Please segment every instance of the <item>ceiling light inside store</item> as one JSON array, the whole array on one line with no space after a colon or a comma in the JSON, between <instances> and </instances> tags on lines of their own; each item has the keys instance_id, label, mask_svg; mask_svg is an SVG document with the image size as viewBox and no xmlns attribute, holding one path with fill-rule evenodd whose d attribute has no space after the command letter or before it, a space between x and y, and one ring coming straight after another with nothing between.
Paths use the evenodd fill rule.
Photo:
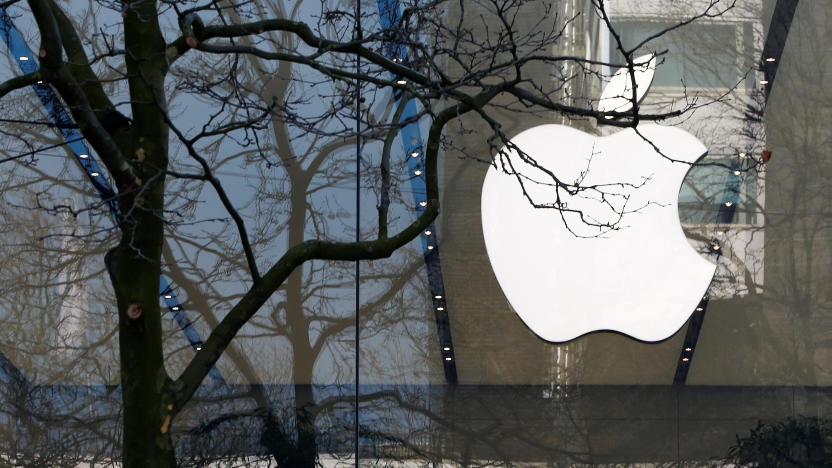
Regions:
<instances>
[{"instance_id":1,"label":"ceiling light inside store","mask_svg":"<svg viewBox=\"0 0 832 468\"><path fill-rule=\"evenodd\" d=\"M764 60L767 62L775 62L776 59L773 57L769 57Z\"/></svg>"}]
</instances>

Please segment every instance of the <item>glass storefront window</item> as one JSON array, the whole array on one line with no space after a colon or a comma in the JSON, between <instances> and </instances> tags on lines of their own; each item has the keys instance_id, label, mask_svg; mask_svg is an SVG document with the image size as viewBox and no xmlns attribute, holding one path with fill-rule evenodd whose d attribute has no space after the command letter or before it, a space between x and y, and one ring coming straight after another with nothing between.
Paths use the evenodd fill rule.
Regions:
<instances>
[{"instance_id":1,"label":"glass storefront window","mask_svg":"<svg viewBox=\"0 0 832 468\"><path fill-rule=\"evenodd\" d=\"M187 51L169 63L165 107L186 138L172 135L165 199L159 299L163 369L175 380L212 341L209 337L254 283L236 222L247 227L256 268L273 264L291 246L316 239L369 242L393 237L439 201L438 217L387 257L375 260L308 261L294 271L246 322L182 410L153 429L169 435L180 466L352 466L431 467L750 466L832 466L832 245L829 76L832 72L828 20L832 7L822 2L753 0L708 9L709 2L461 2L446 3L389 2L361 3L361 31L368 51L357 65L350 46L326 48L300 40L293 22L236 36L224 27L267 18L292 19L331 41L349 42L356 33L354 3L260 2L193 8L205 25L175 8L159 11L165 39ZM672 162L688 170L678 192L678 219L689 250L714 266L710 286L691 300L689 317L665 339L642 342L610 325L559 343L541 339L509 300L490 259L483 224L483 184L487 171L523 155L499 149L530 128L558 123L580 131L593 143L633 130L616 126L632 116L598 116L598 97L624 58L598 7L602 6L626 49L670 27L632 53L662 52L652 85L639 109L646 129L651 115L670 113L656 124L685 130L708 150L696 163ZM121 214L113 205L114 181L73 125L54 124L55 113L72 105L37 82L0 94L0 193L0 462L16 466L120 466L125 431L120 344L124 332L105 254L119 242ZM616 269L622 282L653 290L650 299L635 302L622 295L608 299L620 318L648 321L638 313L661 303L672 259L641 264L663 233L658 227L632 243L634 261L582 251L578 266L565 261L574 245L548 233L504 241L509 258L552 258L534 273L569 279L578 295ZM602 163L599 143L577 156L555 130L523 164L537 168L533 175L519 173L548 204L538 211L582 222L566 208L606 201L621 218L608 227L601 218L587 218L612 234L636 225L650 205L627 211L616 205L616 184L638 191L640 184L615 179L596 187L588 175ZM73 2L47 3L67 11L107 93L130 122L108 113L107 131L134 124L121 47L121 13ZM0 68L0 83L14 83L40 55L38 28L29 6L15 2L3 4L7 65ZM430 141L433 121L448 106L463 101L475 111L454 114L439 138ZM461 95L513 81L517 85L479 108ZM564 296L552 285L529 292L555 314L564 313ZM226 201L205 184L202 164L189 150L199 153L226 189ZM542 162L545 158L577 160L561 174ZM509 273L521 284L533 283L528 263ZM241 220L230 218L222 204L237 206ZM428 193L435 169L439 200ZM579 308L567 312L588 317L598 310ZM540 234L544 222L520 230ZM656 174L638 174L647 185ZM23 33L12 39L9 24ZM308 67L310 59L329 68Z\"/></svg>"},{"instance_id":2,"label":"glass storefront window","mask_svg":"<svg viewBox=\"0 0 832 468\"><path fill-rule=\"evenodd\" d=\"M634 53L636 56L646 53L667 52L662 56L661 64L657 69L653 85L659 87L724 88L744 87L746 83L742 78L747 70L743 70L745 53L743 47L754 47L743 42L743 23L734 23L725 21L695 23L674 31L673 29L678 23L658 20L652 21L622 19L614 23L623 45L628 50L634 47L651 36L659 35L656 39L651 40ZM613 51L612 58L614 63L625 63L614 37L610 36L609 50ZM665 30L672 30L668 34L660 35Z\"/></svg>"}]
</instances>

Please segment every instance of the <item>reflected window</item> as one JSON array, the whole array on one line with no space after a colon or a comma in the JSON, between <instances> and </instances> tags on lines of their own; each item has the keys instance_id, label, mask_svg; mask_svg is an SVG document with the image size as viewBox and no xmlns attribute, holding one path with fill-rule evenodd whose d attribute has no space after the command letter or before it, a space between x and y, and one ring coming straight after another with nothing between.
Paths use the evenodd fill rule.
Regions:
<instances>
[{"instance_id":1,"label":"reflected window","mask_svg":"<svg viewBox=\"0 0 832 468\"><path fill-rule=\"evenodd\" d=\"M744 170L737 158L707 158L701 164L691 168L681 188L679 196L679 216L682 223L695 225L704 224L737 224L756 225L758 221L757 216L756 195L758 190L756 172Z\"/></svg>"},{"instance_id":2,"label":"reflected window","mask_svg":"<svg viewBox=\"0 0 832 468\"><path fill-rule=\"evenodd\" d=\"M743 29L740 24L722 22L718 24L712 23L699 23L687 25L651 40L635 52L634 56L652 52L668 51L661 56L653 83L653 87L743 88L751 85L742 77L745 73L743 59ZM647 38L672 27L677 23L640 20L615 21L614 25L624 46L628 50ZM614 63L626 63L617 46L615 38L610 34L609 39L610 60Z\"/></svg>"}]
</instances>

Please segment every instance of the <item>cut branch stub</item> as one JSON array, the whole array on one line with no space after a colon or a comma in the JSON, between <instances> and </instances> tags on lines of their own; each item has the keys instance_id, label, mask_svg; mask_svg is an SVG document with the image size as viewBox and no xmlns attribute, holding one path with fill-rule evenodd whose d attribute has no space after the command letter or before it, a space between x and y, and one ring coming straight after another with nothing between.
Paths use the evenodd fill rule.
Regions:
<instances>
[{"instance_id":1,"label":"cut branch stub","mask_svg":"<svg viewBox=\"0 0 832 468\"><path fill-rule=\"evenodd\" d=\"M136 303L133 303L128 306L127 315L130 320L135 320L139 318L143 314L143 309L141 305Z\"/></svg>"}]
</instances>

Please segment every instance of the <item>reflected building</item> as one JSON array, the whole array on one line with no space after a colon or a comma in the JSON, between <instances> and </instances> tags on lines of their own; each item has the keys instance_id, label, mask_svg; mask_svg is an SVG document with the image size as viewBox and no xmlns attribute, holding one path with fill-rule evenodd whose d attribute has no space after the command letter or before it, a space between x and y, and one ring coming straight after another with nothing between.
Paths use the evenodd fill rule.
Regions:
<instances>
[{"instance_id":1,"label":"reflected building","mask_svg":"<svg viewBox=\"0 0 832 468\"><path fill-rule=\"evenodd\" d=\"M725 14L674 30L643 45L634 53L663 52L652 87L641 107L642 112L676 110L693 103L695 111L667 123L687 129L709 148L708 155L690 170L679 195L679 216L691 245L719 267L708 294L686 324L670 338L657 343L643 343L615 333L595 332L564 344L546 343L534 335L511 309L490 269L479 227L480 191L487 166L455 153L446 158L442 222L444 268L460 385L448 393L453 418L474 434L506 432L492 440L447 432L455 453L482 460L518 460L580 466L623 463L704 463L722 455L760 421L779 421L802 416L828 418L831 362L824 336L829 317L827 280L830 263L828 211L815 204L832 194L832 187L823 175L832 155L820 142L827 133L818 126L824 117L800 119L803 109L828 108L820 91L830 58L816 46L828 33L823 23L829 8L813 2L740 2ZM707 6L707 2L609 2L609 17L625 49L635 47L645 38L672 27ZM564 30L565 48L551 52L622 64L616 40L596 14L581 14ZM576 66L571 70L540 71L540 83L550 79L566 99L583 104L598 96L604 81ZM505 131L509 136L542 123L564 123L601 136L618 131L587 120L565 120L553 115L513 119ZM592 10L590 2L558 2L564 17ZM463 135L464 146L476 147L476 135ZM514 421L496 430L490 422ZM608 77L613 70L603 68L592 71ZM573 79L563 87L558 79L564 75ZM531 25L543 12L529 14Z\"/></svg>"},{"instance_id":2,"label":"reflected building","mask_svg":"<svg viewBox=\"0 0 832 468\"><path fill-rule=\"evenodd\" d=\"M61 213L63 232L63 239L61 243L61 271L58 278L58 284L63 286L64 290L57 322L57 336L55 345L59 352L70 353L73 349L78 350L84 346L86 310L89 306L83 284L80 268L77 261L77 256L81 254L82 244L79 238L85 234L78 231L77 215L74 211L80 204L75 200L68 198L63 201L68 211Z\"/></svg>"},{"instance_id":3,"label":"reflected building","mask_svg":"<svg viewBox=\"0 0 832 468\"><path fill-rule=\"evenodd\" d=\"M464 116L440 162L442 212L433 230L388 260L361 264L362 278L353 277L353 265L313 263L293 275L222 358L190 406L174 422L178 454L194 466L224 460L267 463L311 440L324 466L352 466L356 441L366 466L704 466L725 461L732 446L761 422L775 424L810 417L827 422L832 411L832 198L832 156L828 144L832 104L824 85L832 74L831 7L821 2L789 0L741 0L731 9L673 28L710 5L706 0L605 2L615 35L598 15L596 0L561 0L548 4L528 2L517 19L519 30L557 26L561 35L554 49L539 52L588 60L536 64L528 70L536 87L564 103L593 107L615 67L625 61L618 47L632 48L659 31L671 29L633 51L659 53L660 63L641 113L691 109L663 124L680 126L697 137L710 152L690 169L679 194L679 218L691 247L718 266L712 286L689 320L668 339L648 344L614 332L596 331L562 344L539 339L513 311L493 274L482 235L481 186L494 151L484 139L489 130L477 117ZM36 337L32 312L19 340L14 332L17 308L0 307L6 326L0 420L15 429L0 435L1 453L25 453L19 460L64 460L70 444L75 458L106 462L118 456L120 435L118 374L113 316L108 316L108 300L89 293L109 287L104 269L72 265L73 252L83 248L73 236L59 245L57 284L65 285L48 321L56 332ZM300 242L313 230L338 238L353 238L352 214L343 200L352 196L352 145L338 146L319 160L311 142L305 153L280 160L278 177L265 174L238 183L239 190L254 180L276 194L248 213L266 245ZM222 246L218 253L200 245L171 244L165 254L166 269L181 302L163 302L173 312L185 309L194 321L185 327L165 318L166 353L172 375L184 367L244 281L244 266L233 257L236 239L220 228L197 240ZM515 112L518 101L506 98L492 109L509 137L537 125L558 122L601 137L620 130L589 119L568 119L557 113ZM415 153L401 134L398 185L392 192L391 226L413 215L417 192L410 183ZM61 352L87 346L77 357L89 374L67 372L40 353L39 343ZM356 282L362 289L361 357L357 359L352 316ZM283 75L252 82L267 102L286 89ZM480 2L448 5L448 16L475 23ZM190 199L184 182L171 205L195 212L205 199ZM359 428L355 428L354 362L361 366ZM374 185L362 201L372 209L382 197ZM323 177L308 176L305 164L326 164ZM308 142L290 131L263 137ZM69 214L61 220L63 233L77 232ZM94 288L81 283L86 274L95 275ZM276 117L271 125L290 125ZM436 272L444 281L437 291Z\"/></svg>"}]
</instances>

